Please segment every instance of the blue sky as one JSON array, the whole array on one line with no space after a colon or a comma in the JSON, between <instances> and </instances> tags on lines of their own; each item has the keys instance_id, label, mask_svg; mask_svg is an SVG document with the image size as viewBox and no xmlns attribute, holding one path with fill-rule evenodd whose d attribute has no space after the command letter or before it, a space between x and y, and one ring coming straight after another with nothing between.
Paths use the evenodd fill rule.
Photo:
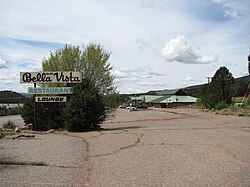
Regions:
<instances>
[{"instance_id":1,"label":"blue sky","mask_svg":"<svg viewBox=\"0 0 250 187\"><path fill-rule=\"evenodd\" d=\"M247 57L250 52L250 0L244 0L118 0L73 0L69 1L61 0L1 0L0 13L0 90L11 90L21 92L26 92L29 85L19 84L19 71L40 71L42 59L49 57L50 52L61 48L66 44L80 45L95 42L101 44L111 55L109 62L113 67L113 73L115 77L115 83L121 93L135 93L160 89L180 88L196 84L202 84L207 81L206 76L212 76L219 67L226 66L235 77L247 75Z\"/></svg>"}]
</instances>

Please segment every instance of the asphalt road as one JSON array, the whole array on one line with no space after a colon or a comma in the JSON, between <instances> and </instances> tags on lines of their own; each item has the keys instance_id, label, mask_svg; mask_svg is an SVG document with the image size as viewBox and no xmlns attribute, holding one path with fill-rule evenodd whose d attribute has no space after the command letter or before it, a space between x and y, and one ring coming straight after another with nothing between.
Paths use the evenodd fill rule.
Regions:
<instances>
[{"instance_id":1,"label":"asphalt road","mask_svg":"<svg viewBox=\"0 0 250 187\"><path fill-rule=\"evenodd\" d=\"M102 126L106 129L99 132L75 133L59 132L47 135L39 135L34 139L0 139L0 160L12 160L21 162L28 161L43 161L49 166L5 166L0 164L0 186L105 186L211 186L250 186L250 126L249 117L238 117L217 115L196 110L176 109L174 110L157 110L129 112L125 110L117 110L116 116L107 121Z\"/></svg>"}]
</instances>

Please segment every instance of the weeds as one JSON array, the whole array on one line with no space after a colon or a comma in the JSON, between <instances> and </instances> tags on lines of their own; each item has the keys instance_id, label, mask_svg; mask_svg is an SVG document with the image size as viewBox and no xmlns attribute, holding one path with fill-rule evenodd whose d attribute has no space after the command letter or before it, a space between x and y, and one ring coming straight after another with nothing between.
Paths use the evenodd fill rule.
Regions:
<instances>
[{"instance_id":1,"label":"weeds","mask_svg":"<svg viewBox=\"0 0 250 187\"><path fill-rule=\"evenodd\" d=\"M0 132L0 139L4 138L5 136L6 135L2 132Z\"/></svg>"},{"instance_id":2,"label":"weeds","mask_svg":"<svg viewBox=\"0 0 250 187\"><path fill-rule=\"evenodd\" d=\"M15 123L9 120L8 122L3 123L3 128L8 129L13 129L14 130L16 126Z\"/></svg>"}]
</instances>

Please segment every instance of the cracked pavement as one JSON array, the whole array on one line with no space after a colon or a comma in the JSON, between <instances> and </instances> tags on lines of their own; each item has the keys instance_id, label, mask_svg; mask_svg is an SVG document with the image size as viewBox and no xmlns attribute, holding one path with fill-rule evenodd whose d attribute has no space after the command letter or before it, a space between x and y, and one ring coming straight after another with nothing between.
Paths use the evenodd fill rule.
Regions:
<instances>
[{"instance_id":1,"label":"cracked pavement","mask_svg":"<svg viewBox=\"0 0 250 187\"><path fill-rule=\"evenodd\" d=\"M99 132L79 133L72 133L72 135L83 139L88 148L87 161L85 167L87 176L85 179L85 185L90 186L250 186L250 127L249 118L244 117L224 116L201 112L198 110L176 109L174 110L165 110L143 111L129 112L125 110L117 110L116 117L107 121L103 126L105 130Z\"/></svg>"},{"instance_id":2,"label":"cracked pavement","mask_svg":"<svg viewBox=\"0 0 250 187\"><path fill-rule=\"evenodd\" d=\"M167 109L129 112L125 110L118 109L113 117L106 121L102 126L105 129L98 132L72 133L58 132L48 135L39 135L36 140L21 139L11 140L6 139L0 140L0 158L11 158L17 161L43 161L50 166L0 166L0 186L115 186L212 186L250 186L250 126L249 117L222 116L190 109ZM32 144L29 148L24 145ZM22 148L24 152L19 153Z\"/></svg>"}]
</instances>

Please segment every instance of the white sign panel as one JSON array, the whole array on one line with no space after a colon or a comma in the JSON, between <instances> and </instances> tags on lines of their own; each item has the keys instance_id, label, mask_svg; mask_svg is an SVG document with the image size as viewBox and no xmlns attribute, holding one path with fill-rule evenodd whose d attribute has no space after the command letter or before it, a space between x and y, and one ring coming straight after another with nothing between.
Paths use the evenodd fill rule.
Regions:
<instances>
[{"instance_id":1,"label":"white sign panel","mask_svg":"<svg viewBox=\"0 0 250 187\"><path fill-rule=\"evenodd\" d=\"M68 72L20 72L20 83L78 83L82 82L82 77L81 72L70 71Z\"/></svg>"},{"instance_id":2,"label":"white sign panel","mask_svg":"<svg viewBox=\"0 0 250 187\"><path fill-rule=\"evenodd\" d=\"M28 93L31 94L72 94L73 92L73 91L72 87L35 87L37 88L32 87L28 87Z\"/></svg>"},{"instance_id":3,"label":"white sign panel","mask_svg":"<svg viewBox=\"0 0 250 187\"><path fill-rule=\"evenodd\" d=\"M38 102L66 102L66 97L64 96L42 96L40 97L35 97L35 101Z\"/></svg>"}]
</instances>

